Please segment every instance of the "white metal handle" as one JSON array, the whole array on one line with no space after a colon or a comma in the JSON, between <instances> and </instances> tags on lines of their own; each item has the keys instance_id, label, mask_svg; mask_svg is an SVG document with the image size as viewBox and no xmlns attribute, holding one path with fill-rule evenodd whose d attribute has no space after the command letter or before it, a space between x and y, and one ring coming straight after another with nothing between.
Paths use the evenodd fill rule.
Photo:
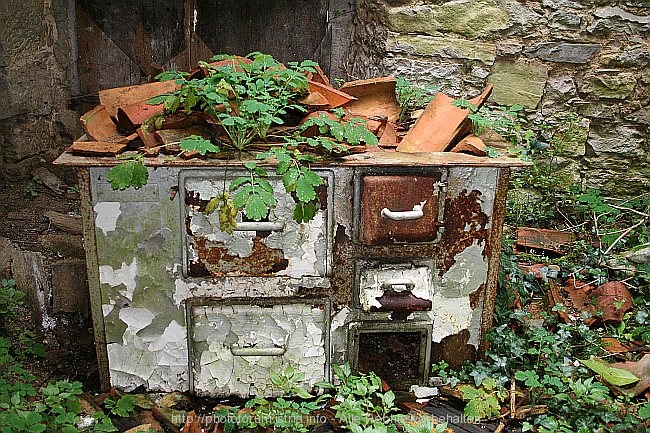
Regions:
<instances>
[{"instance_id":1,"label":"white metal handle","mask_svg":"<svg viewBox=\"0 0 650 433\"><path fill-rule=\"evenodd\" d=\"M285 225L285 221L276 221L272 222L266 221L246 221L244 222L238 222L233 230L238 231L280 231L284 229Z\"/></svg>"},{"instance_id":2,"label":"white metal handle","mask_svg":"<svg viewBox=\"0 0 650 433\"><path fill-rule=\"evenodd\" d=\"M283 355L286 351L286 347L242 347L238 345L231 345L230 348L231 353L235 356L279 356Z\"/></svg>"},{"instance_id":3,"label":"white metal handle","mask_svg":"<svg viewBox=\"0 0 650 433\"><path fill-rule=\"evenodd\" d=\"M383 208L380 213L382 217L397 221L413 220L421 218L424 215L423 208L426 203L426 200L415 205L411 211L392 211L387 208Z\"/></svg>"},{"instance_id":4,"label":"white metal handle","mask_svg":"<svg viewBox=\"0 0 650 433\"><path fill-rule=\"evenodd\" d=\"M384 281L381 285L382 289L394 288L392 289L397 292L406 291L412 291L415 287L415 283L411 279L405 278L397 278L393 279L389 279ZM402 286L406 289L402 290L397 290L396 287L399 287Z\"/></svg>"}]
</instances>

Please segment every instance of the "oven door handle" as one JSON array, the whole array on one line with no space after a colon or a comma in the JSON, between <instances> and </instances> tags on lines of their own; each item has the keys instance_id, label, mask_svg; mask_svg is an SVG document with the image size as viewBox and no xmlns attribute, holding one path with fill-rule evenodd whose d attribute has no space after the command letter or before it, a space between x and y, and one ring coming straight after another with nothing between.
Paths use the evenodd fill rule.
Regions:
<instances>
[{"instance_id":1,"label":"oven door handle","mask_svg":"<svg viewBox=\"0 0 650 433\"><path fill-rule=\"evenodd\" d=\"M418 204L414 205L412 211L392 211L387 208L383 208L380 213L381 216L388 219L396 221L400 221L415 220L423 217L424 213L423 208L426 203L426 200Z\"/></svg>"},{"instance_id":2,"label":"oven door handle","mask_svg":"<svg viewBox=\"0 0 650 433\"><path fill-rule=\"evenodd\" d=\"M408 278L395 278L393 279L389 279L382 282L381 287L385 290L391 288L396 292L411 291L416 287L414 281ZM400 286L406 287L404 290L398 290L395 288Z\"/></svg>"},{"instance_id":3,"label":"oven door handle","mask_svg":"<svg viewBox=\"0 0 650 433\"><path fill-rule=\"evenodd\" d=\"M282 231L285 226L285 221L245 221L243 222L238 222L233 230L238 231Z\"/></svg>"},{"instance_id":4,"label":"oven door handle","mask_svg":"<svg viewBox=\"0 0 650 433\"><path fill-rule=\"evenodd\" d=\"M283 355L286 351L286 347L242 347L238 345L231 345L230 348L232 355L237 356L279 356Z\"/></svg>"}]
</instances>

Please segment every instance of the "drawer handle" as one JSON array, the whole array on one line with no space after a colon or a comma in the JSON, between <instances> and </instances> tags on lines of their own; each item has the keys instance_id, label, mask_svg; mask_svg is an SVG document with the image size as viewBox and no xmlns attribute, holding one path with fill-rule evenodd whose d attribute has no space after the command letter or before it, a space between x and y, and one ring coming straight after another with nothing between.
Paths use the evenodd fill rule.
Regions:
<instances>
[{"instance_id":1,"label":"drawer handle","mask_svg":"<svg viewBox=\"0 0 650 433\"><path fill-rule=\"evenodd\" d=\"M285 222L283 221L268 222L268 221L247 221L243 222L238 222L234 230L237 231L282 231L285 226Z\"/></svg>"},{"instance_id":2,"label":"drawer handle","mask_svg":"<svg viewBox=\"0 0 650 433\"><path fill-rule=\"evenodd\" d=\"M231 345L230 348L231 353L235 356L279 356L283 355L286 351L286 347L242 347L238 345Z\"/></svg>"},{"instance_id":3,"label":"drawer handle","mask_svg":"<svg viewBox=\"0 0 650 433\"><path fill-rule=\"evenodd\" d=\"M409 211L392 211L387 208L383 208L381 211L381 216L395 221L415 220L420 218L424 216L423 208L426 203L426 200L418 204L414 205L413 210Z\"/></svg>"},{"instance_id":4,"label":"drawer handle","mask_svg":"<svg viewBox=\"0 0 650 433\"><path fill-rule=\"evenodd\" d=\"M385 290L391 288L396 292L408 291L412 291L415 287L415 283L411 279L405 278L398 278L394 279L389 279L381 283L381 287ZM404 286L406 290L396 290L394 286Z\"/></svg>"}]
</instances>

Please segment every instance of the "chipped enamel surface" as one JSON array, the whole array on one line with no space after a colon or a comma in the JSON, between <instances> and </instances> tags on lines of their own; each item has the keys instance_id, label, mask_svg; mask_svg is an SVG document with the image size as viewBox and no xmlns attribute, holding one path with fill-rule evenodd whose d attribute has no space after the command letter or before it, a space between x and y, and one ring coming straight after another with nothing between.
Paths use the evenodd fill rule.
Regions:
<instances>
[{"instance_id":1,"label":"chipped enamel surface","mask_svg":"<svg viewBox=\"0 0 650 433\"><path fill-rule=\"evenodd\" d=\"M309 389L317 382L326 379L325 370L327 363L326 339L327 327L327 309L325 305L315 305L299 303L289 303L263 306L242 304L206 305L193 306L190 311L192 322L190 335L193 354L193 391L200 395L222 394L244 397L264 395L280 395L282 390L274 387L269 378L269 371L281 372L288 364L305 374L304 385Z\"/></svg>"},{"instance_id":2,"label":"chipped enamel surface","mask_svg":"<svg viewBox=\"0 0 650 433\"><path fill-rule=\"evenodd\" d=\"M242 223L242 214L238 218L239 224L246 224L251 230L235 230L232 234L221 231L217 212L205 216L205 207L210 199L221 194L232 179L245 174L241 172L211 171L206 177L198 177L195 170L181 172L181 189L184 193L186 228L186 274L195 277L239 275L281 275L297 278L309 276L323 276L327 274L328 252L327 197L321 201L321 208L309 223L296 223L293 218L295 200L285 192L280 177L268 177L278 203L269 213L268 221ZM320 175L327 177L327 172Z\"/></svg>"},{"instance_id":3,"label":"chipped enamel surface","mask_svg":"<svg viewBox=\"0 0 650 433\"><path fill-rule=\"evenodd\" d=\"M120 202L101 202L96 204L93 208L96 214L95 224L97 228L101 229L104 235L107 235L107 233L115 230L120 213Z\"/></svg>"},{"instance_id":4,"label":"chipped enamel surface","mask_svg":"<svg viewBox=\"0 0 650 433\"><path fill-rule=\"evenodd\" d=\"M273 395L278 392L268 382L269 371L281 372L288 363L305 373L305 388L330 376L329 365L355 360L350 346L360 330L373 322L382 333L425 333L432 354L453 335L470 335L466 344L477 348L485 328L484 306L492 303L496 284L489 282L500 246L491 235L503 221L494 219L496 204L506 197L496 195L500 167L416 164L413 155L408 155L408 166L389 166L390 156L382 155L378 166L371 165L372 158L353 164L332 165L318 170L328 183L318 192L322 207L309 224L293 222L293 198L285 193L280 180L271 178L278 202L264 225L228 233L220 232L217 214L204 215L205 204L228 184L230 178L240 176L236 167L191 168L186 165L150 168L147 187L124 194L112 190L106 179L108 167L90 167L88 176L89 192L81 200L87 200L95 242L87 246L96 266L90 286L94 294L93 317L101 322L96 337L99 352L107 359L108 383L101 384L131 390L141 385L155 391L192 390L201 395ZM445 188L432 191L438 200L439 239L389 244L358 242L357 180L371 175L398 176L402 168L410 178L444 180ZM430 365L413 365L413 371L430 371ZM411 378L416 384L427 379L419 373ZM381 194L395 194L389 186ZM381 335L384 342L392 341L389 335ZM424 363L430 355L417 357Z\"/></svg>"},{"instance_id":5,"label":"chipped enamel surface","mask_svg":"<svg viewBox=\"0 0 650 433\"><path fill-rule=\"evenodd\" d=\"M365 267L360 271L359 282L359 299L361 307L364 311L371 311L372 307L378 308L382 308L382 304L379 299L391 290L396 293L409 292L416 298L424 300L431 300L433 296L432 266L417 266L410 263L404 264L379 265L375 268L371 267Z\"/></svg>"}]
</instances>

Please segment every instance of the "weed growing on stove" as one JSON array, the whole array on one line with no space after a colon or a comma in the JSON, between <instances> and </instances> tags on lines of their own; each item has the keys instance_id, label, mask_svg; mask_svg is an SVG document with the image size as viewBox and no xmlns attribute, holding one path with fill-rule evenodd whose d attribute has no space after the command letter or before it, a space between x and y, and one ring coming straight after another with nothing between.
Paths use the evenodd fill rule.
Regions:
<instances>
[{"instance_id":1,"label":"weed growing on stove","mask_svg":"<svg viewBox=\"0 0 650 433\"><path fill-rule=\"evenodd\" d=\"M179 87L175 92L158 96L149 100L151 104L163 104L168 115L182 110L188 114L198 112L206 116L224 132L224 136L207 138L196 135L189 136L177 143L184 152L198 152L201 156L221 154L230 158L233 151L238 159L248 157L253 144L270 149L254 154L255 159L274 166L276 174L281 176L285 189L296 201L294 219L298 222L308 222L315 216L320 206L315 189L325 182L309 165L318 160L320 155L339 155L347 153L348 145L370 144L376 146L378 139L367 128L366 122L359 118L344 119L342 110L334 111L333 118L323 115L309 119L299 126L289 126L280 130L271 128L282 125L293 115L305 113L306 109L298 100L308 92L309 86L306 73L315 71L313 61L289 62L286 67L268 55L256 52L247 56L248 61L241 61L234 56L222 55L213 57L219 64L199 63L204 73L204 78L191 78L188 73L172 71L164 72L156 78L163 80L174 80ZM247 219L258 221L265 219L276 203L266 170L254 162L244 162L248 175L232 180L227 191L211 200L209 213L218 210L221 230L231 233L236 225L234 209L242 210ZM139 155L113 168L108 179L114 189L139 188L146 184L147 178L142 156ZM317 129L320 135L314 137L306 136L306 130ZM155 129L156 125L154 121L146 127Z\"/></svg>"}]
</instances>

